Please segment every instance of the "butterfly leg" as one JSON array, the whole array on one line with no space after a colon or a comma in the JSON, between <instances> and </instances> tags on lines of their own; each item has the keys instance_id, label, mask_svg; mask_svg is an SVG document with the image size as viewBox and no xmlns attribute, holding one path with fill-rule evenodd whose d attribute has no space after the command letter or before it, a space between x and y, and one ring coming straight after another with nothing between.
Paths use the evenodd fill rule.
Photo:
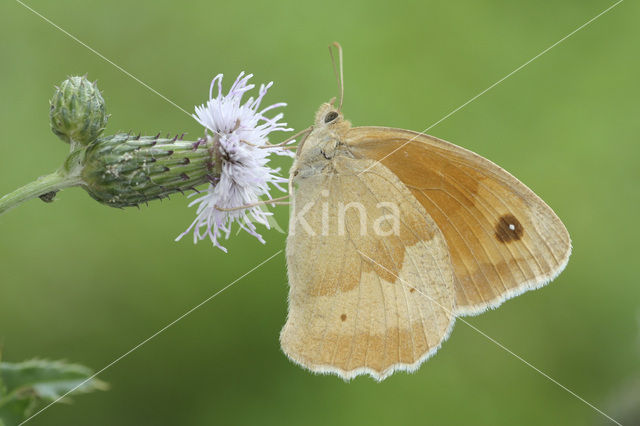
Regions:
<instances>
[{"instance_id":1,"label":"butterfly leg","mask_svg":"<svg viewBox=\"0 0 640 426\"><path fill-rule=\"evenodd\" d=\"M272 144L268 143L264 145L256 145L244 140L241 141L248 145L260 148L267 149L277 147L283 147L293 141L301 135L310 133L312 129L312 125L310 127L298 132L284 141L277 144ZM297 147L286 147L283 149L297 149Z\"/></svg>"},{"instance_id":2,"label":"butterfly leg","mask_svg":"<svg viewBox=\"0 0 640 426\"><path fill-rule=\"evenodd\" d=\"M241 210L257 206L264 205L268 205L266 204L272 205L289 204L289 202L284 200L286 200L289 198L289 195L286 196L264 200L258 202L231 208L226 208L220 207L216 205L215 208L220 211L230 211Z\"/></svg>"}]
</instances>

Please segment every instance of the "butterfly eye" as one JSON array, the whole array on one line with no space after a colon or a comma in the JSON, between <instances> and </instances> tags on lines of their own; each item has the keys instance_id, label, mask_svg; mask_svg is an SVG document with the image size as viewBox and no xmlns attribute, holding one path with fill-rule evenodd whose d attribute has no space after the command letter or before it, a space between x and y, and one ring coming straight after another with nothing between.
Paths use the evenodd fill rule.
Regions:
<instances>
[{"instance_id":1,"label":"butterfly eye","mask_svg":"<svg viewBox=\"0 0 640 426\"><path fill-rule=\"evenodd\" d=\"M339 115L336 111L331 111L325 116L324 121L325 123L329 123L335 120Z\"/></svg>"}]
</instances>

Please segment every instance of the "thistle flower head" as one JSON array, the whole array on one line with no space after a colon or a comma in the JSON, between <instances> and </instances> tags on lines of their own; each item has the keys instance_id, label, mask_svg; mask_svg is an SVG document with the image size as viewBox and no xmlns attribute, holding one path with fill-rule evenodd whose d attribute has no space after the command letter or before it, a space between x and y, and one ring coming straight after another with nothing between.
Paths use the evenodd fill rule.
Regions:
<instances>
[{"instance_id":1,"label":"thistle flower head","mask_svg":"<svg viewBox=\"0 0 640 426\"><path fill-rule=\"evenodd\" d=\"M287 104L277 103L261 109L260 105L272 82L267 85L261 85L257 97L251 97L243 103L245 93L256 87L248 81L253 77L242 72L238 77L226 95L222 94L222 74L217 75L211 83L208 102L196 108L193 117L206 128L207 138L214 141L220 163L221 174L207 189L191 202L190 206L197 205L197 217L185 232L176 239L181 238L189 232L193 232L194 243L209 237L214 245L227 252L218 240L229 237L233 223L237 222L240 227L264 243L262 236L257 231L256 222L269 228L268 217L273 214L260 205L255 205L264 196L271 198L272 186L283 192L287 190L280 185L288 180L280 176L278 168L274 169L268 165L270 154L292 156L289 151L280 147L269 147L268 138L270 133L278 131L291 131L287 124L280 121L283 117L282 112L268 118L264 113Z\"/></svg>"},{"instance_id":2,"label":"thistle flower head","mask_svg":"<svg viewBox=\"0 0 640 426\"><path fill-rule=\"evenodd\" d=\"M70 143L78 143L82 145L87 145L97 139L103 131L106 125L108 117L105 112L104 100L96 84L91 82L84 76L74 76L68 78L59 86L50 102L50 121L52 131L64 141Z\"/></svg>"}]
</instances>

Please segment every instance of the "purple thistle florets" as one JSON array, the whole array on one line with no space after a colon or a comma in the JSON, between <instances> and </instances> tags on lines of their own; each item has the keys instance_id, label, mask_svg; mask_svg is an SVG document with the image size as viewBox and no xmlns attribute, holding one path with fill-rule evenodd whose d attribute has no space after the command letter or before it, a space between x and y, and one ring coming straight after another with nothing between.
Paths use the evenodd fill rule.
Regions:
<instances>
[{"instance_id":1,"label":"purple thistle florets","mask_svg":"<svg viewBox=\"0 0 640 426\"><path fill-rule=\"evenodd\" d=\"M285 193L287 179L279 175L280 168L275 169L268 166L270 154L293 156L291 152L281 147L269 147L268 134L277 131L292 131L281 121L283 114L279 113L271 118L265 117L265 112L287 105L283 103L276 103L260 110L260 105L272 82L267 85L261 85L257 99L252 97L242 104L243 95L256 86L248 83L252 76L241 72L226 96L222 92L222 74L217 75L211 83L208 103L195 107L194 118L208 130L208 138L218 137L219 157L221 164L221 174L216 184L210 184L205 193L194 194L199 196L188 205L198 205L196 219L176 240L193 231L194 243L208 237L217 248L227 251L219 242L220 237L228 238L234 222L261 242L266 242L257 231L255 223L261 224L270 229L268 218L272 214L262 205L238 209L259 202L263 196L271 198L270 185ZM213 97L214 87L218 84L217 97Z\"/></svg>"}]
</instances>

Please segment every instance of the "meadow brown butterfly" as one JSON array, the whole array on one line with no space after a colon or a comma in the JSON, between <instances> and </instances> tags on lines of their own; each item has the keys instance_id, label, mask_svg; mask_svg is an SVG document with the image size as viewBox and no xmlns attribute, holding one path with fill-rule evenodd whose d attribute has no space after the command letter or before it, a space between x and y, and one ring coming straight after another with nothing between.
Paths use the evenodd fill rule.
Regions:
<instances>
[{"instance_id":1,"label":"meadow brown butterfly","mask_svg":"<svg viewBox=\"0 0 640 426\"><path fill-rule=\"evenodd\" d=\"M526 291L541 287L557 276L568 262L572 244L566 228L549 206L515 177L483 157L445 141L421 133L385 127L354 127L342 117L342 93L338 108L331 102L321 105L312 127L299 145L291 174L292 197L289 235L287 241L287 263L290 288L288 317L279 339L288 358L314 372L337 374L345 380L366 373L381 381L396 370L413 370L437 351L450 332L457 316L478 314ZM343 93L342 62L340 58L340 88Z\"/></svg>"}]
</instances>

